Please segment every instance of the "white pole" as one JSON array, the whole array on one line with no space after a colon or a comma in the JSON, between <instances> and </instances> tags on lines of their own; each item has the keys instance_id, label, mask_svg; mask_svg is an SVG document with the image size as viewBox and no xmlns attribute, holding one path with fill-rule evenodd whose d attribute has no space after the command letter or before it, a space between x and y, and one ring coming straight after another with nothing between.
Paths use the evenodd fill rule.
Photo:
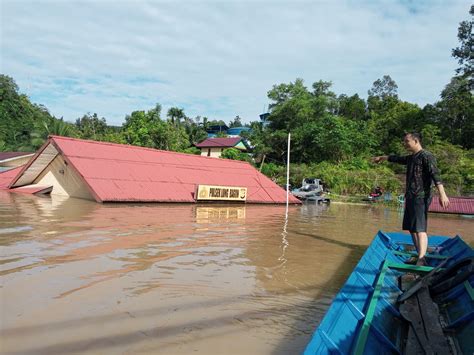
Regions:
<instances>
[{"instance_id":1,"label":"white pole","mask_svg":"<svg viewBox=\"0 0 474 355\"><path fill-rule=\"evenodd\" d=\"M290 186L289 181L290 163L290 147L291 135L289 132L288 136L288 140L287 157L287 175L286 194L286 218L288 215L289 195L289 190Z\"/></svg>"},{"instance_id":2,"label":"white pole","mask_svg":"<svg viewBox=\"0 0 474 355\"><path fill-rule=\"evenodd\" d=\"M282 261L282 262L281 266L285 264L287 260L285 257L285 253L286 249L289 245L289 243L287 239L286 240L287 232L288 219L289 199L289 178L290 156L290 144L291 136L289 132L288 137L288 141L287 164L287 172L286 195L286 206L285 221L281 235L282 235L282 254L279 258L278 260Z\"/></svg>"}]
</instances>

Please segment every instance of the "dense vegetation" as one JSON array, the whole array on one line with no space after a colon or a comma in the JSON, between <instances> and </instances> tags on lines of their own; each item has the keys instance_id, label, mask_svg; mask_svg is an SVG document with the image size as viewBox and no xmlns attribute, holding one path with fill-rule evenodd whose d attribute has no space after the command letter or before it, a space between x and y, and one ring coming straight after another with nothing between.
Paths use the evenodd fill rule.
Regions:
<instances>
[{"instance_id":1,"label":"dense vegetation","mask_svg":"<svg viewBox=\"0 0 474 355\"><path fill-rule=\"evenodd\" d=\"M277 182L284 184L287 137L289 131L292 135L292 185L298 185L305 176L321 177L333 192L341 194L365 194L378 185L395 193L402 192L403 168L392 165L376 166L370 163L370 157L374 155L404 152L401 142L404 132L415 130L422 133L425 147L433 152L438 159L448 193L458 195L474 195L474 156L473 152L474 120L474 60L471 50L474 46L472 33L474 10L473 5L469 12L471 19L460 23L458 31L459 46L452 51L452 55L458 62L459 68L440 94L440 100L422 108L415 104L399 100L397 83L388 74L375 81L369 90L367 101L356 95L337 94L331 90L331 82L315 81L309 89L301 79L276 85L267 93L271 103L267 121L264 125L259 121L251 122L252 132L248 138L254 147L251 158L234 149L224 151L224 157L231 159L248 160ZM203 140L210 125L224 124L224 121L212 121L205 117L188 118L183 109L176 107L170 108L164 118L159 104L147 111L135 111L126 116L122 127L109 126L104 118L88 113L78 119L73 123L53 117L44 106L32 103L26 95L21 94L13 79L5 75L0 75L0 151L35 151L50 134L114 142L189 153L200 153L194 144ZM243 125L238 116L227 125L233 127Z\"/></svg>"}]
</instances>

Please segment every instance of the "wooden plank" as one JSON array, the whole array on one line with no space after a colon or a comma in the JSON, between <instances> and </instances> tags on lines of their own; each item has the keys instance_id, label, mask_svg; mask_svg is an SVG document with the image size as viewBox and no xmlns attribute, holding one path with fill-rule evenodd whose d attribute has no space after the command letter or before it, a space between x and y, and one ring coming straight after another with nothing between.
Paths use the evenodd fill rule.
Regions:
<instances>
[{"instance_id":1,"label":"wooden plank","mask_svg":"<svg viewBox=\"0 0 474 355\"><path fill-rule=\"evenodd\" d=\"M422 325L420 321L421 317L420 309L419 309L417 297L415 296L409 299L401 305L400 305L399 309L404 319L409 322L409 328L405 346L403 353L408 354L425 354L425 351L423 349L423 345L430 346L423 331L421 331L419 335L417 334L417 330L421 328L422 329Z\"/></svg>"},{"instance_id":2,"label":"wooden plank","mask_svg":"<svg viewBox=\"0 0 474 355\"><path fill-rule=\"evenodd\" d=\"M428 287L423 287L418 293L417 295L420 312L422 317L423 327L431 348L435 354L450 354L450 348L442 329L439 318L439 309L437 305L431 298Z\"/></svg>"},{"instance_id":3,"label":"wooden plank","mask_svg":"<svg viewBox=\"0 0 474 355\"><path fill-rule=\"evenodd\" d=\"M439 318L439 311L438 307L432 300L427 286L423 286L419 291L400 305L400 311L404 319L410 323L410 328L404 353L409 354L449 354L451 349L441 326Z\"/></svg>"}]
</instances>

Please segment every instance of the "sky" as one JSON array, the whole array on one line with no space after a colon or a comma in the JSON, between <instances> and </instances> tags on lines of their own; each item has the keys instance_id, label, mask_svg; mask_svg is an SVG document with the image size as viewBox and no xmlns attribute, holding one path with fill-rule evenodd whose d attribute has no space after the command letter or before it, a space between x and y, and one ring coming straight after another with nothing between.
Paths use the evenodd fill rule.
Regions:
<instances>
[{"instance_id":1,"label":"sky","mask_svg":"<svg viewBox=\"0 0 474 355\"><path fill-rule=\"evenodd\" d=\"M228 122L238 115L245 122L255 121L270 103L266 93L275 85L302 78L308 87L318 80L332 81L335 94L358 95L365 98L374 81L388 74L396 81L400 99L421 105L437 102L441 91L455 73L457 62L451 55L452 49L458 46L457 31L460 22L468 19L471 1L218 1L144 1L98 0L92 1L0 0L0 72L15 79L22 93L27 94L33 102L44 105L55 116L72 122L87 113L95 113L106 118L108 124L121 125L132 111L153 109L157 103L162 104L164 117L169 107L181 107L189 117L203 116Z\"/></svg>"}]
</instances>

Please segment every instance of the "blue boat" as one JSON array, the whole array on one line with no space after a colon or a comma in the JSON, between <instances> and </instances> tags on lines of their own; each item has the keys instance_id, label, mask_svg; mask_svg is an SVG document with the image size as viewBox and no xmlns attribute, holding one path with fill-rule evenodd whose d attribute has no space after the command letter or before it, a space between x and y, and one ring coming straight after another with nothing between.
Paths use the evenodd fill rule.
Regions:
<instances>
[{"instance_id":1,"label":"blue boat","mask_svg":"<svg viewBox=\"0 0 474 355\"><path fill-rule=\"evenodd\" d=\"M305 350L306 355L317 354L474 354L474 273L473 268L474 250L458 236L451 238L440 236L430 236L427 256L428 266L415 266L404 263L411 257L416 255L410 235L401 233L385 233L380 230L334 300Z\"/></svg>"}]
</instances>

